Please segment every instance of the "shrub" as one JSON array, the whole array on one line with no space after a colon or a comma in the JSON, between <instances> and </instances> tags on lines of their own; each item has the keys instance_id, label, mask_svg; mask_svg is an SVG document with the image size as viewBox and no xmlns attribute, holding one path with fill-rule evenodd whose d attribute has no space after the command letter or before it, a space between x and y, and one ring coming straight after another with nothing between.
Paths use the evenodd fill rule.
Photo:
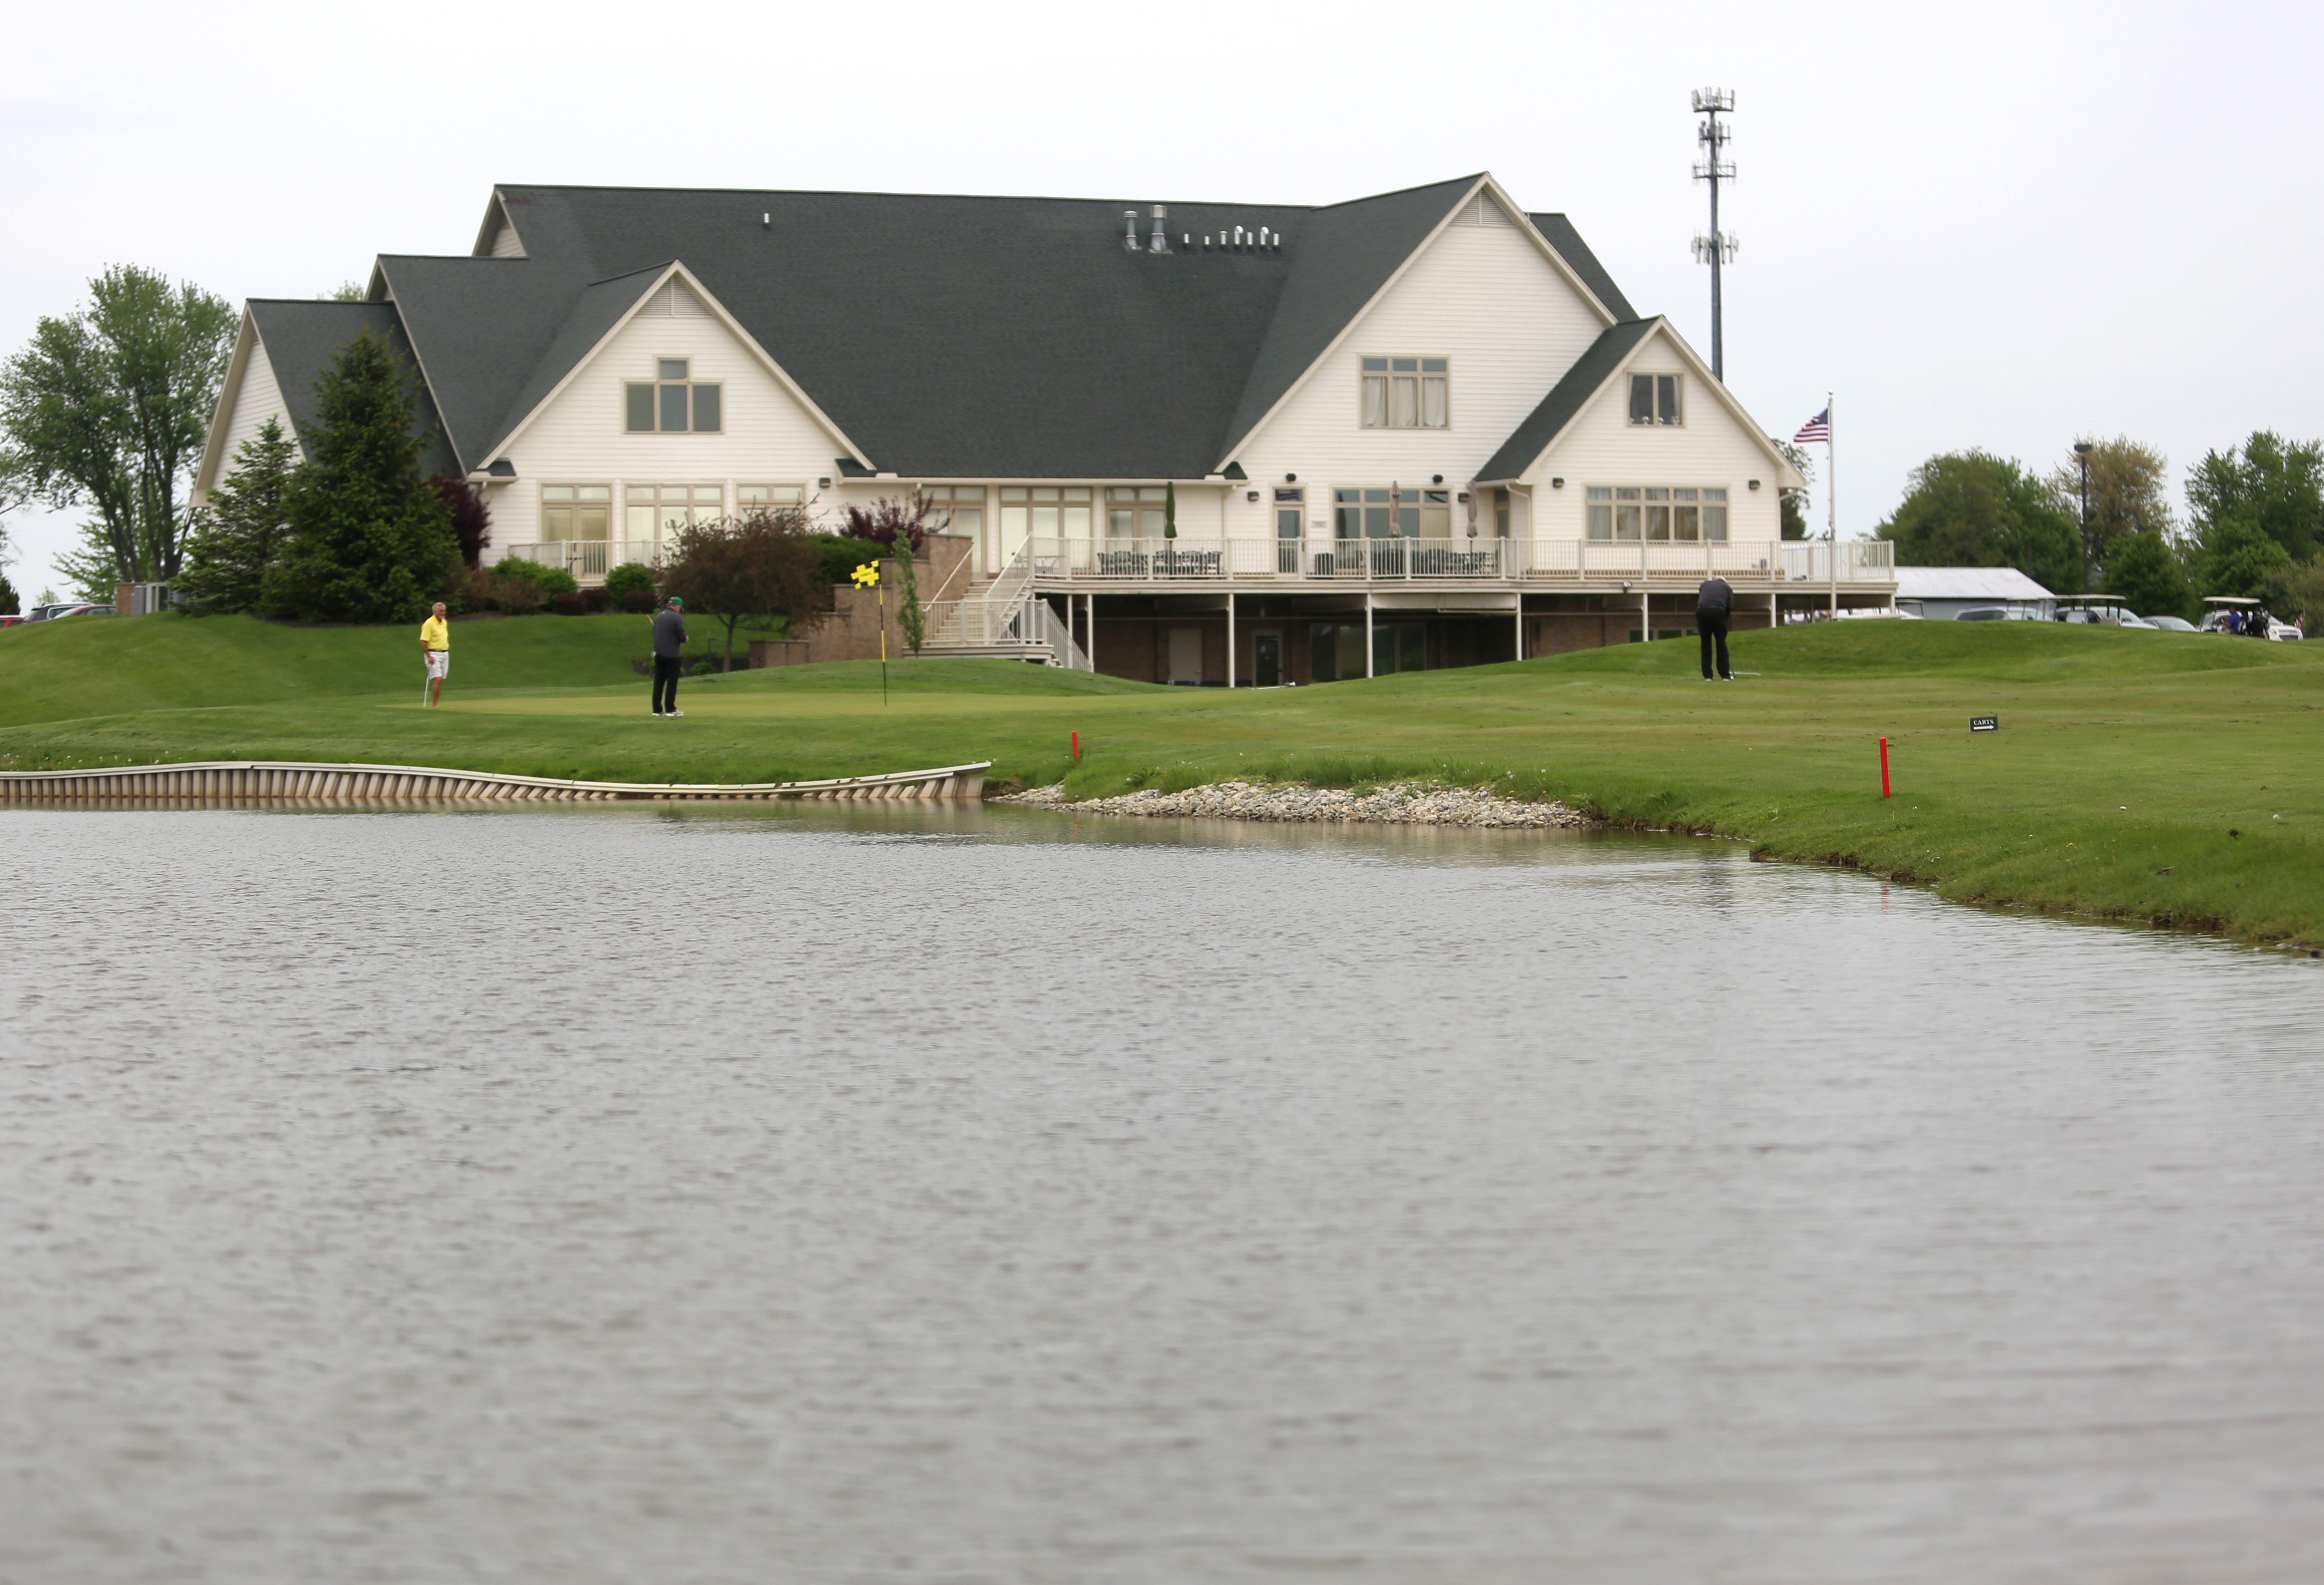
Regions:
<instances>
[{"instance_id":1,"label":"shrub","mask_svg":"<svg viewBox=\"0 0 2324 1585\"><path fill-rule=\"evenodd\" d=\"M547 595L578 593L578 582L569 571L509 555L495 563L491 570L501 576L527 579Z\"/></svg>"},{"instance_id":2,"label":"shrub","mask_svg":"<svg viewBox=\"0 0 2324 1585\"><path fill-rule=\"evenodd\" d=\"M612 602L611 593L601 585L582 590L581 594L586 612L593 614L604 613L610 609Z\"/></svg>"},{"instance_id":3,"label":"shrub","mask_svg":"<svg viewBox=\"0 0 2324 1585\"><path fill-rule=\"evenodd\" d=\"M540 586L530 578L501 573L497 570L459 567L456 571L447 582L443 596L452 614L459 615L480 612L499 612L510 614L530 614L540 610L546 598Z\"/></svg>"},{"instance_id":4,"label":"shrub","mask_svg":"<svg viewBox=\"0 0 2324 1585\"><path fill-rule=\"evenodd\" d=\"M650 613L656 609L657 604L656 596L650 589L632 589L622 594L620 598L621 610L629 613Z\"/></svg>"},{"instance_id":5,"label":"shrub","mask_svg":"<svg viewBox=\"0 0 2324 1585\"><path fill-rule=\"evenodd\" d=\"M549 603L552 610L558 615L576 616L584 614L586 610L586 604L583 594L576 590L569 592L560 592L551 596Z\"/></svg>"},{"instance_id":6,"label":"shrub","mask_svg":"<svg viewBox=\"0 0 2324 1585\"><path fill-rule=\"evenodd\" d=\"M862 540L837 535L818 534L806 537L815 557L816 578L821 584L834 585L849 585L855 567L880 559L883 552Z\"/></svg>"},{"instance_id":7,"label":"shrub","mask_svg":"<svg viewBox=\"0 0 2324 1585\"><path fill-rule=\"evenodd\" d=\"M612 568L605 577L604 587L616 599L634 592L643 592L650 596L655 587L654 575L651 568L641 563L629 562Z\"/></svg>"}]
</instances>

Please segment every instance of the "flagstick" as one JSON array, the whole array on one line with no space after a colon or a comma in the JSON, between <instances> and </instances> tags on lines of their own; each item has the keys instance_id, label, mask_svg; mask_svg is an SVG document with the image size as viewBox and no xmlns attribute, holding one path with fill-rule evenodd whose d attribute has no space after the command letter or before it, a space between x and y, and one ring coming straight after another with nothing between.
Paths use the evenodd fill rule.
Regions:
<instances>
[{"instance_id":1,"label":"flagstick","mask_svg":"<svg viewBox=\"0 0 2324 1585\"><path fill-rule=\"evenodd\" d=\"M1836 520L1836 456L1832 419L1833 394L1828 391L1826 416L1828 532L1830 542L1829 580L1830 585L1830 620L1837 620L1837 581L1838 547Z\"/></svg>"}]
</instances>

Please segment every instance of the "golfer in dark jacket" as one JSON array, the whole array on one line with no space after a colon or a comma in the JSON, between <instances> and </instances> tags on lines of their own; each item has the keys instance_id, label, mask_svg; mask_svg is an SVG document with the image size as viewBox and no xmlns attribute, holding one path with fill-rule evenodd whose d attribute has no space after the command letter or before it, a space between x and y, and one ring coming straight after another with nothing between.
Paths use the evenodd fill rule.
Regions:
<instances>
[{"instance_id":1,"label":"golfer in dark jacket","mask_svg":"<svg viewBox=\"0 0 2324 1585\"><path fill-rule=\"evenodd\" d=\"M672 596L656 614L652 623L654 654L652 696L652 713L656 717L683 715L676 702L683 647L687 640L682 599Z\"/></svg>"},{"instance_id":2,"label":"golfer in dark jacket","mask_svg":"<svg viewBox=\"0 0 2324 1585\"><path fill-rule=\"evenodd\" d=\"M1728 636L1733 601L1733 589L1724 579L1715 576L1701 583L1698 592L1697 624L1700 637L1702 677L1705 681L1713 678L1713 655L1715 643L1718 678L1731 681L1728 641Z\"/></svg>"}]
</instances>

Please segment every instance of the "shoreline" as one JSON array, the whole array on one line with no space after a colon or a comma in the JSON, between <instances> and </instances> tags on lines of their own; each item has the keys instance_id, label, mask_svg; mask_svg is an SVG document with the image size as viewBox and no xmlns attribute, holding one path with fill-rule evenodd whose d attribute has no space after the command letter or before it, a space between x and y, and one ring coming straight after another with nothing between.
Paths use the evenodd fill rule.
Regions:
<instances>
[{"instance_id":1,"label":"shoreline","mask_svg":"<svg viewBox=\"0 0 2324 1585\"><path fill-rule=\"evenodd\" d=\"M1168 793L1149 788L1114 797L1079 800L1066 797L1064 782L996 797L986 801L1073 812L1141 817L1208 817L1270 823L1405 825L1501 829L1576 829L1598 826L1600 822L1561 802L1535 802L1508 798L1478 788L1449 788L1414 782L1385 783L1360 796L1348 789L1288 783L1230 780Z\"/></svg>"}]
</instances>

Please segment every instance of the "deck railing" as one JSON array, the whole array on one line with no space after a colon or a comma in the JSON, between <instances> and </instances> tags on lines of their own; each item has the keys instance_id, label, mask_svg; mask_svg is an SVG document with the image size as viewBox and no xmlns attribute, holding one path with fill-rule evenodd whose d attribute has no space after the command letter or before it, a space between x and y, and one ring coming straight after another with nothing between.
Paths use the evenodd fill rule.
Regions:
<instances>
[{"instance_id":1,"label":"deck railing","mask_svg":"<svg viewBox=\"0 0 2324 1585\"><path fill-rule=\"evenodd\" d=\"M651 567L658 562L661 547L656 541L605 540L520 543L507 547L504 554L554 567L562 567L579 580L602 580L612 567L635 562Z\"/></svg>"},{"instance_id":2,"label":"deck railing","mask_svg":"<svg viewBox=\"0 0 2324 1585\"><path fill-rule=\"evenodd\" d=\"M1609 541L1478 538L1329 539L1036 539L1025 542L1001 580L1011 585L1028 569L1033 583L1170 584L1231 581L1522 583L1527 581L1691 584L1715 574L1740 585L1825 581L1831 573L1831 545L1777 541ZM1840 544L1840 582L1894 582L1893 544L1857 540Z\"/></svg>"}]
</instances>

